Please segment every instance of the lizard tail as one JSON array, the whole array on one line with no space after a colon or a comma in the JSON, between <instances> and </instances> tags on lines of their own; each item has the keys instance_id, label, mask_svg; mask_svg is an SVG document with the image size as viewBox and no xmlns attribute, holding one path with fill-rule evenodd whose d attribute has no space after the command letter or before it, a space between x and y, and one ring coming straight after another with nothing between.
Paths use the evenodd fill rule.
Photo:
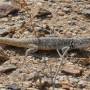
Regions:
<instances>
[{"instance_id":1,"label":"lizard tail","mask_svg":"<svg viewBox=\"0 0 90 90\"><path fill-rule=\"evenodd\" d=\"M16 47L29 47L27 46L28 45L27 42L25 42L26 40L23 40L24 39L6 38L6 37L0 37L0 42L1 44L11 45L11 46L16 46ZM26 44L25 43L26 43Z\"/></svg>"}]
</instances>

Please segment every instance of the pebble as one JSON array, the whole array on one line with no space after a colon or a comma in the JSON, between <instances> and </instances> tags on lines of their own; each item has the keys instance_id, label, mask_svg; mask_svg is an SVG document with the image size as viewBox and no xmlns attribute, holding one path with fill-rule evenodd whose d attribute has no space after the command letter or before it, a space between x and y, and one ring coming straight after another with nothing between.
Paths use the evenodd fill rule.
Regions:
<instances>
[{"instance_id":1,"label":"pebble","mask_svg":"<svg viewBox=\"0 0 90 90\"><path fill-rule=\"evenodd\" d=\"M82 11L82 12L85 16L89 16L90 18L90 5L86 5L86 6Z\"/></svg>"},{"instance_id":2,"label":"pebble","mask_svg":"<svg viewBox=\"0 0 90 90\"><path fill-rule=\"evenodd\" d=\"M0 29L0 35L3 35L9 33L9 30L1 28Z\"/></svg>"},{"instance_id":3,"label":"pebble","mask_svg":"<svg viewBox=\"0 0 90 90\"><path fill-rule=\"evenodd\" d=\"M83 12L84 15L86 16L90 16L90 9L84 9Z\"/></svg>"},{"instance_id":4,"label":"pebble","mask_svg":"<svg viewBox=\"0 0 90 90\"><path fill-rule=\"evenodd\" d=\"M58 88L54 88L54 90L64 90L66 89ZM53 90L53 88L51 87L47 90Z\"/></svg>"},{"instance_id":5,"label":"pebble","mask_svg":"<svg viewBox=\"0 0 90 90\"><path fill-rule=\"evenodd\" d=\"M1 22L8 22L9 21L7 17L2 17L4 18L0 18Z\"/></svg>"},{"instance_id":6,"label":"pebble","mask_svg":"<svg viewBox=\"0 0 90 90\"><path fill-rule=\"evenodd\" d=\"M1 84L0 85L0 90L6 90L5 86Z\"/></svg>"},{"instance_id":7,"label":"pebble","mask_svg":"<svg viewBox=\"0 0 90 90\"><path fill-rule=\"evenodd\" d=\"M37 90L39 89L33 88L28 88L25 90Z\"/></svg>"},{"instance_id":8,"label":"pebble","mask_svg":"<svg viewBox=\"0 0 90 90\"><path fill-rule=\"evenodd\" d=\"M71 64L65 64L63 67L62 72L70 75L79 76L82 74L82 70L81 67Z\"/></svg>"},{"instance_id":9,"label":"pebble","mask_svg":"<svg viewBox=\"0 0 90 90\"><path fill-rule=\"evenodd\" d=\"M0 64L1 64L6 61L9 60L9 56L3 52L3 50L0 46ZM3 46L2 45L2 47L3 47Z\"/></svg>"},{"instance_id":10,"label":"pebble","mask_svg":"<svg viewBox=\"0 0 90 90\"><path fill-rule=\"evenodd\" d=\"M58 88L55 90L64 90L62 89L67 90L71 90L72 84L67 80L65 79L61 81L55 80L59 83L55 83L55 88ZM51 90L52 90L52 89L51 88Z\"/></svg>"},{"instance_id":11,"label":"pebble","mask_svg":"<svg viewBox=\"0 0 90 90\"><path fill-rule=\"evenodd\" d=\"M81 88L85 88L87 84L87 82L82 80L81 79L78 83L79 87Z\"/></svg>"},{"instance_id":12,"label":"pebble","mask_svg":"<svg viewBox=\"0 0 90 90\"><path fill-rule=\"evenodd\" d=\"M64 7L63 10L65 13L70 13L71 9L66 7Z\"/></svg>"},{"instance_id":13,"label":"pebble","mask_svg":"<svg viewBox=\"0 0 90 90\"><path fill-rule=\"evenodd\" d=\"M8 90L5 88L0 88L0 90Z\"/></svg>"},{"instance_id":14,"label":"pebble","mask_svg":"<svg viewBox=\"0 0 90 90\"><path fill-rule=\"evenodd\" d=\"M31 73L27 79L28 81L32 80L36 81L39 77L38 73L35 71Z\"/></svg>"},{"instance_id":15,"label":"pebble","mask_svg":"<svg viewBox=\"0 0 90 90\"><path fill-rule=\"evenodd\" d=\"M4 73L8 73L16 69L17 67L16 66L11 64L12 65L6 65L0 66L0 72Z\"/></svg>"},{"instance_id":16,"label":"pebble","mask_svg":"<svg viewBox=\"0 0 90 90\"><path fill-rule=\"evenodd\" d=\"M79 64L86 65L90 65L90 58L81 58L79 62L81 63Z\"/></svg>"},{"instance_id":17,"label":"pebble","mask_svg":"<svg viewBox=\"0 0 90 90\"><path fill-rule=\"evenodd\" d=\"M76 25L76 22L72 20L73 21L68 21L68 24L72 26Z\"/></svg>"},{"instance_id":18,"label":"pebble","mask_svg":"<svg viewBox=\"0 0 90 90\"><path fill-rule=\"evenodd\" d=\"M87 74L86 80L90 82L90 73L88 76Z\"/></svg>"},{"instance_id":19,"label":"pebble","mask_svg":"<svg viewBox=\"0 0 90 90\"><path fill-rule=\"evenodd\" d=\"M0 7L0 18L4 17L10 15L8 14L15 15L18 11L18 9L12 6L13 5L5 4L1 4Z\"/></svg>"},{"instance_id":20,"label":"pebble","mask_svg":"<svg viewBox=\"0 0 90 90\"><path fill-rule=\"evenodd\" d=\"M21 90L21 88L16 84L10 84L12 85L8 85L5 87L9 90Z\"/></svg>"},{"instance_id":21,"label":"pebble","mask_svg":"<svg viewBox=\"0 0 90 90\"><path fill-rule=\"evenodd\" d=\"M74 0L74 2L81 2L81 0Z\"/></svg>"},{"instance_id":22,"label":"pebble","mask_svg":"<svg viewBox=\"0 0 90 90\"><path fill-rule=\"evenodd\" d=\"M30 81L25 81L22 83L24 88L28 88L32 87L32 82Z\"/></svg>"},{"instance_id":23,"label":"pebble","mask_svg":"<svg viewBox=\"0 0 90 90\"><path fill-rule=\"evenodd\" d=\"M62 11L59 11L58 14L60 16L64 16L66 14Z\"/></svg>"},{"instance_id":24,"label":"pebble","mask_svg":"<svg viewBox=\"0 0 90 90\"><path fill-rule=\"evenodd\" d=\"M38 19L42 19L50 17L52 17L52 13L46 9L40 8L36 16Z\"/></svg>"},{"instance_id":25,"label":"pebble","mask_svg":"<svg viewBox=\"0 0 90 90\"><path fill-rule=\"evenodd\" d=\"M62 11L66 13L66 14L71 12L72 10L71 6L69 5L67 5L63 7L62 10Z\"/></svg>"}]
</instances>

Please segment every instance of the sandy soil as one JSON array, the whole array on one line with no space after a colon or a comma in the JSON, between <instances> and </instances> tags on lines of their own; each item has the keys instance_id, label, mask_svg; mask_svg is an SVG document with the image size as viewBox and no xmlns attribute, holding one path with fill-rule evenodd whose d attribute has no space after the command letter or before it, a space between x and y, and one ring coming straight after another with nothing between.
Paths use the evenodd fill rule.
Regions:
<instances>
[{"instance_id":1,"label":"sandy soil","mask_svg":"<svg viewBox=\"0 0 90 90\"><path fill-rule=\"evenodd\" d=\"M0 90L90 90L90 50L89 48L84 51L83 50L76 52L71 51L68 54L64 59L63 57L63 62L65 59L65 62L63 66L62 64L62 69L60 68L58 73L56 74L62 58L60 57L56 51L39 51L33 54L31 54L25 58L25 53L26 49L22 48L14 47L6 45L2 45L0 44L1 47L0 52ZM18 38L31 38L31 36L38 37L40 37L50 35L54 35L60 37L73 37L90 36L90 1L88 0L27 0L28 8L27 6L25 7L26 3L20 4L16 3L15 0L11 0L14 1L10 4L9 0L0 0L1 6L2 4L3 3L13 5L14 8L18 7L20 11L11 13L13 9L8 9L4 12L4 16L1 11L0 16L2 14L2 16L0 19L0 33L1 37ZM53 80L54 76L56 75L56 78L53 82ZM22 4L22 7L19 6ZM18 2L22 1L24 0L21 0ZM9 11L10 13L6 13Z\"/></svg>"}]
</instances>

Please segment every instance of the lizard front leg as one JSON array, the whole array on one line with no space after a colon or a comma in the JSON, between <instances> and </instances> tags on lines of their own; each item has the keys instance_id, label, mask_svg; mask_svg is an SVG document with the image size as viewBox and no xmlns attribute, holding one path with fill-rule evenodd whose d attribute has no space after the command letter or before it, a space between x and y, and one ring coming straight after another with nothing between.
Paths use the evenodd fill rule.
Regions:
<instances>
[{"instance_id":1,"label":"lizard front leg","mask_svg":"<svg viewBox=\"0 0 90 90\"><path fill-rule=\"evenodd\" d=\"M38 51L38 46L34 45L35 44L30 44L30 48L27 49L25 53L25 57L26 57L30 54L34 53Z\"/></svg>"},{"instance_id":2,"label":"lizard front leg","mask_svg":"<svg viewBox=\"0 0 90 90\"><path fill-rule=\"evenodd\" d=\"M53 81L55 82L57 76L59 72L60 70L61 72L62 66L65 62L65 57L64 57L67 53L70 48L71 47L65 47L61 49L64 50L62 55L59 51L59 49L56 49L58 54L61 58L61 61L59 67L58 67L54 76Z\"/></svg>"},{"instance_id":3,"label":"lizard front leg","mask_svg":"<svg viewBox=\"0 0 90 90\"><path fill-rule=\"evenodd\" d=\"M58 55L60 56L62 60L61 61L62 65L63 63L64 65L65 61L64 59L66 58L64 58L70 49L70 47L68 46L65 47L60 50L62 50L62 54L60 53L58 49L57 50Z\"/></svg>"},{"instance_id":4,"label":"lizard front leg","mask_svg":"<svg viewBox=\"0 0 90 90\"><path fill-rule=\"evenodd\" d=\"M64 57L70 49L70 48L71 47L67 46L65 47L64 47L61 49L63 54Z\"/></svg>"}]
</instances>

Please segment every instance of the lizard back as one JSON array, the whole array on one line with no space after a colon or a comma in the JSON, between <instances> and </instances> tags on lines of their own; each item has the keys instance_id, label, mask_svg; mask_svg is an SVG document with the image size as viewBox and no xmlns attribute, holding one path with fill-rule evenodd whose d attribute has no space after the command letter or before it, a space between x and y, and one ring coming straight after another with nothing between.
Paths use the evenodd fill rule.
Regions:
<instances>
[{"instance_id":1,"label":"lizard back","mask_svg":"<svg viewBox=\"0 0 90 90\"><path fill-rule=\"evenodd\" d=\"M67 38L53 37L46 37L34 38L36 37L30 38L26 38L20 39L12 38L0 37L0 42L1 44L5 44L14 46L19 47L29 48L33 47L33 45L37 46L39 50L43 50L58 49L62 49L64 47L72 47L73 49L76 48L85 48L90 47L90 37L85 38L87 37L75 38Z\"/></svg>"}]
</instances>

